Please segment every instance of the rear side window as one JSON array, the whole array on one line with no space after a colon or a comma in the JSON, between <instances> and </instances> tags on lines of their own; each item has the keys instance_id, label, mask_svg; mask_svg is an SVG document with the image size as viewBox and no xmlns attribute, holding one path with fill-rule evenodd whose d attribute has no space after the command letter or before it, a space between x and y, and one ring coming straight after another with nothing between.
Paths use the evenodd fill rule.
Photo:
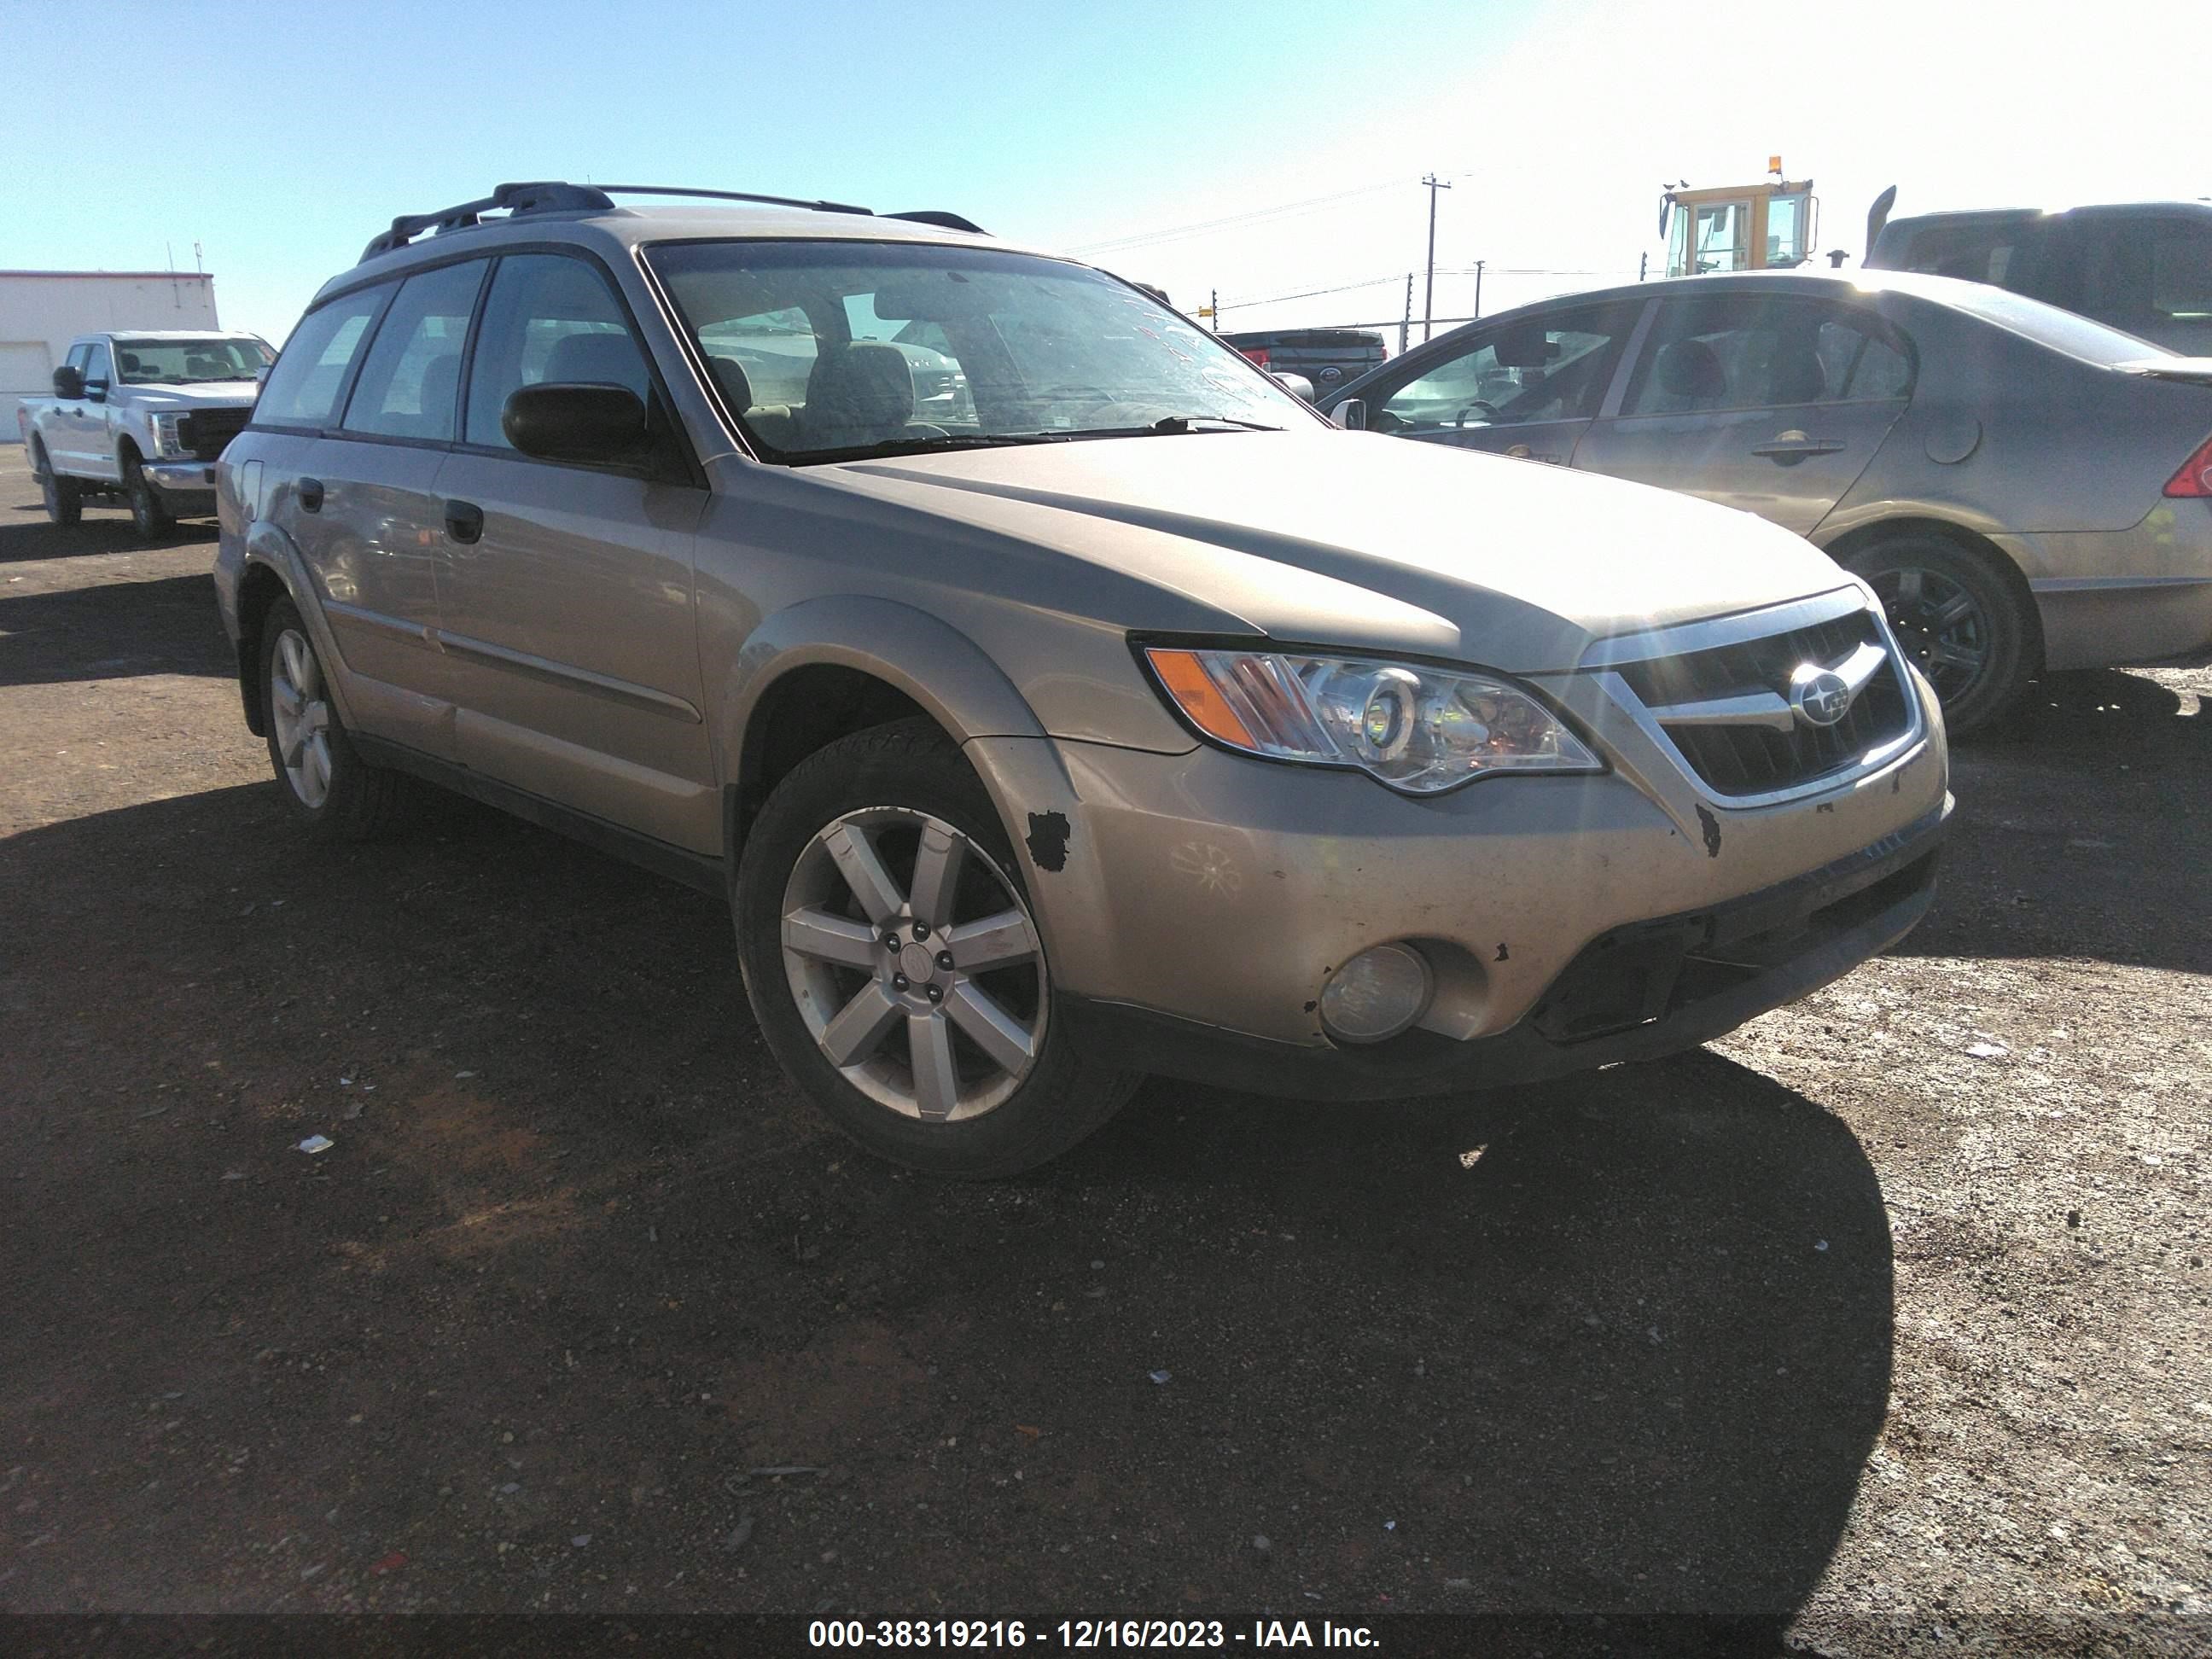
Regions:
<instances>
[{"instance_id":1,"label":"rear side window","mask_svg":"<svg viewBox=\"0 0 2212 1659\"><path fill-rule=\"evenodd\" d=\"M406 280L381 321L349 399L343 426L346 431L447 442L455 435L463 349L471 314L489 262L477 260L422 273Z\"/></svg>"},{"instance_id":2,"label":"rear side window","mask_svg":"<svg viewBox=\"0 0 2212 1659\"><path fill-rule=\"evenodd\" d=\"M348 372L378 312L394 290L389 283L348 294L307 314L297 325L263 388L252 416L255 424L320 428L330 422Z\"/></svg>"},{"instance_id":3,"label":"rear side window","mask_svg":"<svg viewBox=\"0 0 2212 1659\"><path fill-rule=\"evenodd\" d=\"M1911 362L1870 320L1845 307L1790 296L1753 295L1670 301L1664 305L1623 405L1622 415L1672 415L1723 410L1791 406L1895 398L1909 395Z\"/></svg>"},{"instance_id":4,"label":"rear side window","mask_svg":"<svg viewBox=\"0 0 2212 1659\"><path fill-rule=\"evenodd\" d=\"M519 255L501 260L490 288L471 371L465 434L468 443L511 449L500 422L507 398L520 387L543 383L611 384L626 387L649 403L653 391L646 361L617 300L599 272L580 260L556 255Z\"/></svg>"},{"instance_id":5,"label":"rear side window","mask_svg":"<svg viewBox=\"0 0 2212 1659\"><path fill-rule=\"evenodd\" d=\"M2046 234L2034 221L1966 221L1952 222L1936 222L1911 227L1909 242L1895 264L1899 268L2021 290Z\"/></svg>"},{"instance_id":6,"label":"rear side window","mask_svg":"<svg viewBox=\"0 0 2212 1659\"><path fill-rule=\"evenodd\" d=\"M2156 227L2151 243L2151 306L2154 313L2168 320L2203 321L2212 318L2212 224L2167 222Z\"/></svg>"}]
</instances>

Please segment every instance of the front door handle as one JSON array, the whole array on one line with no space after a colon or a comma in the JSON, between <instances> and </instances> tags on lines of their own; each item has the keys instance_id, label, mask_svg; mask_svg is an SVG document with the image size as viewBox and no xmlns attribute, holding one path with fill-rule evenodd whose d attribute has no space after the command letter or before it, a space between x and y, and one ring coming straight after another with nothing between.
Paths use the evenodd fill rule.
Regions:
<instances>
[{"instance_id":1,"label":"front door handle","mask_svg":"<svg viewBox=\"0 0 2212 1659\"><path fill-rule=\"evenodd\" d=\"M1793 463L1812 456L1836 453L1846 447L1839 441L1809 438L1804 432L1794 429L1783 432L1766 442L1754 446L1751 453L1784 464Z\"/></svg>"},{"instance_id":2,"label":"front door handle","mask_svg":"<svg viewBox=\"0 0 2212 1659\"><path fill-rule=\"evenodd\" d=\"M319 512L323 505L325 495L325 486L319 479L303 477L298 480L295 488L299 503L303 510L311 513Z\"/></svg>"},{"instance_id":3,"label":"front door handle","mask_svg":"<svg viewBox=\"0 0 2212 1659\"><path fill-rule=\"evenodd\" d=\"M482 508L465 501L447 500L444 507L444 520L447 534L457 543L470 544L478 541L483 532L484 521Z\"/></svg>"}]
</instances>

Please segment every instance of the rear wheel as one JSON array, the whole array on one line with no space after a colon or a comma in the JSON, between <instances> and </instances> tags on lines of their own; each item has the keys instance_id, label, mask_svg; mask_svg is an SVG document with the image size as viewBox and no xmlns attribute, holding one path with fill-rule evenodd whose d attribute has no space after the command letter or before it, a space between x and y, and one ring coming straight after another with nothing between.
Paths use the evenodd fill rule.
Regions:
<instances>
[{"instance_id":1,"label":"rear wheel","mask_svg":"<svg viewBox=\"0 0 2212 1659\"><path fill-rule=\"evenodd\" d=\"M162 498L145 477L139 456L127 449L123 458L123 481L137 533L143 539L157 539L173 532L176 521Z\"/></svg>"},{"instance_id":2,"label":"rear wheel","mask_svg":"<svg viewBox=\"0 0 2212 1659\"><path fill-rule=\"evenodd\" d=\"M1986 726L2017 704L2034 672L2037 627L2031 604L1984 558L1938 535L1907 535L1882 541L1850 557L1847 563L1875 589L1899 645L1938 693L1949 731L1960 736Z\"/></svg>"},{"instance_id":3,"label":"rear wheel","mask_svg":"<svg viewBox=\"0 0 2212 1659\"><path fill-rule=\"evenodd\" d=\"M260 686L264 698L268 748L286 805L296 821L316 838L338 841L367 840L386 828L398 810L401 781L398 775L362 761L343 726L319 657L299 612L289 599L274 603L263 622Z\"/></svg>"},{"instance_id":4,"label":"rear wheel","mask_svg":"<svg viewBox=\"0 0 2212 1659\"><path fill-rule=\"evenodd\" d=\"M70 526L82 522L82 495L78 481L57 475L41 444L34 441L32 454L33 470L40 480L44 507L48 517L56 526Z\"/></svg>"},{"instance_id":5,"label":"rear wheel","mask_svg":"<svg viewBox=\"0 0 2212 1659\"><path fill-rule=\"evenodd\" d=\"M1084 1066L1052 1018L1055 991L1017 859L993 805L957 749L929 720L909 720L852 735L810 757L778 786L747 837L733 898L746 987L764 1035L784 1066L846 1133L882 1157L936 1174L970 1179L1010 1176L1054 1158L1104 1123L1141 1080L1137 1073Z\"/></svg>"}]
</instances>

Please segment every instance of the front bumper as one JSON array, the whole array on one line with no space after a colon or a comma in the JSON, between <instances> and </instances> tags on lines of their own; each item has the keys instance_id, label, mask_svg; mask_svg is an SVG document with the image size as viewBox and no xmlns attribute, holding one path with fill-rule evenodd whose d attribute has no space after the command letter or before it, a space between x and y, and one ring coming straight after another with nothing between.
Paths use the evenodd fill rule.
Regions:
<instances>
[{"instance_id":1,"label":"front bumper","mask_svg":"<svg viewBox=\"0 0 2212 1659\"><path fill-rule=\"evenodd\" d=\"M1059 1017L1079 1052L1097 1065L1125 1066L1137 1054L1148 1072L1301 1098L1380 1099L1525 1083L1622 1062L1654 1059L1705 1042L1832 981L1906 934L1933 903L1939 848L1952 810L1949 796L1921 821L1822 869L1712 908L1617 927L1589 943L1551 985L1527 1019L1490 1037L1465 1042L1418 1030L1379 1045L1314 1047L1259 1039L1152 1010L1079 997L1063 997Z\"/></svg>"},{"instance_id":2,"label":"front bumper","mask_svg":"<svg viewBox=\"0 0 2212 1659\"><path fill-rule=\"evenodd\" d=\"M1204 747L1171 755L1044 738L978 738L966 750L1029 854L1028 886L1070 1024L1103 1055L1143 1054L1147 1068L1250 1081L1264 1069L1288 1091L1394 1094L1462 1085L1468 1077L1535 1076L1693 1043L1814 988L1894 940L1925 910L1933 863L1921 864L1949 807L1941 712L1923 681L1911 678L1922 712L1910 742L1870 769L1822 788L1741 799L1713 794L1590 673L1547 685L1609 759L1602 775L1497 777L1432 798L1407 798L1357 774L1275 763ZM1411 945L1431 965L1435 990L1413 1030L1381 1046L1340 1045L1322 1024L1319 999L1333 972L1362 951L1386 942ZM1591 954L1630 944L1632 1007L1625 1013L1599 995ZM1910 866L1917 870L1865 915L1832 908Z\"/></svg>"},{"instance_id":3,"label":"front bumper","mask_svg":"<svg viewBox=\"0 0 2212 1659\"><path fill-rule=\"evenodd\" d=\"M141 463L142 476L166 498L179 500L193 497L205 497L204 506L212 510L216 484L216 463L188 458L179 459Z\"/></svg>"}]
</instances>

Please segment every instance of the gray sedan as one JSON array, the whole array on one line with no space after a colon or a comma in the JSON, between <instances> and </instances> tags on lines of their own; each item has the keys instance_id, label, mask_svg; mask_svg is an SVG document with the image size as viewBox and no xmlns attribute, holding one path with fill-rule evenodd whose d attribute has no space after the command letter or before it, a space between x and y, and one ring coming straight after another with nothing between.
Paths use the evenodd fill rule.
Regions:
<instances>
[{"instance_id":1,"label":"gray sedan","mask_svg":"<svg viewBox=\"0 0 2212 1659\"><path fill-rule=\"evenodd\" d=\"M1323 399L1337 422L1665 486L1753 513L1808 538L1881 593L1896 633L1939 690L1953 731L1972 730L2002 714L2039 670L2100 666L2169 657L2212 642L2212 360L2181 357L2095 322L1986 285L1905 273L1860 272L1849 278L1794 272L1697 276L1569 296L1509 312L1440 337Z\"/></svg>"}]
</instances>

